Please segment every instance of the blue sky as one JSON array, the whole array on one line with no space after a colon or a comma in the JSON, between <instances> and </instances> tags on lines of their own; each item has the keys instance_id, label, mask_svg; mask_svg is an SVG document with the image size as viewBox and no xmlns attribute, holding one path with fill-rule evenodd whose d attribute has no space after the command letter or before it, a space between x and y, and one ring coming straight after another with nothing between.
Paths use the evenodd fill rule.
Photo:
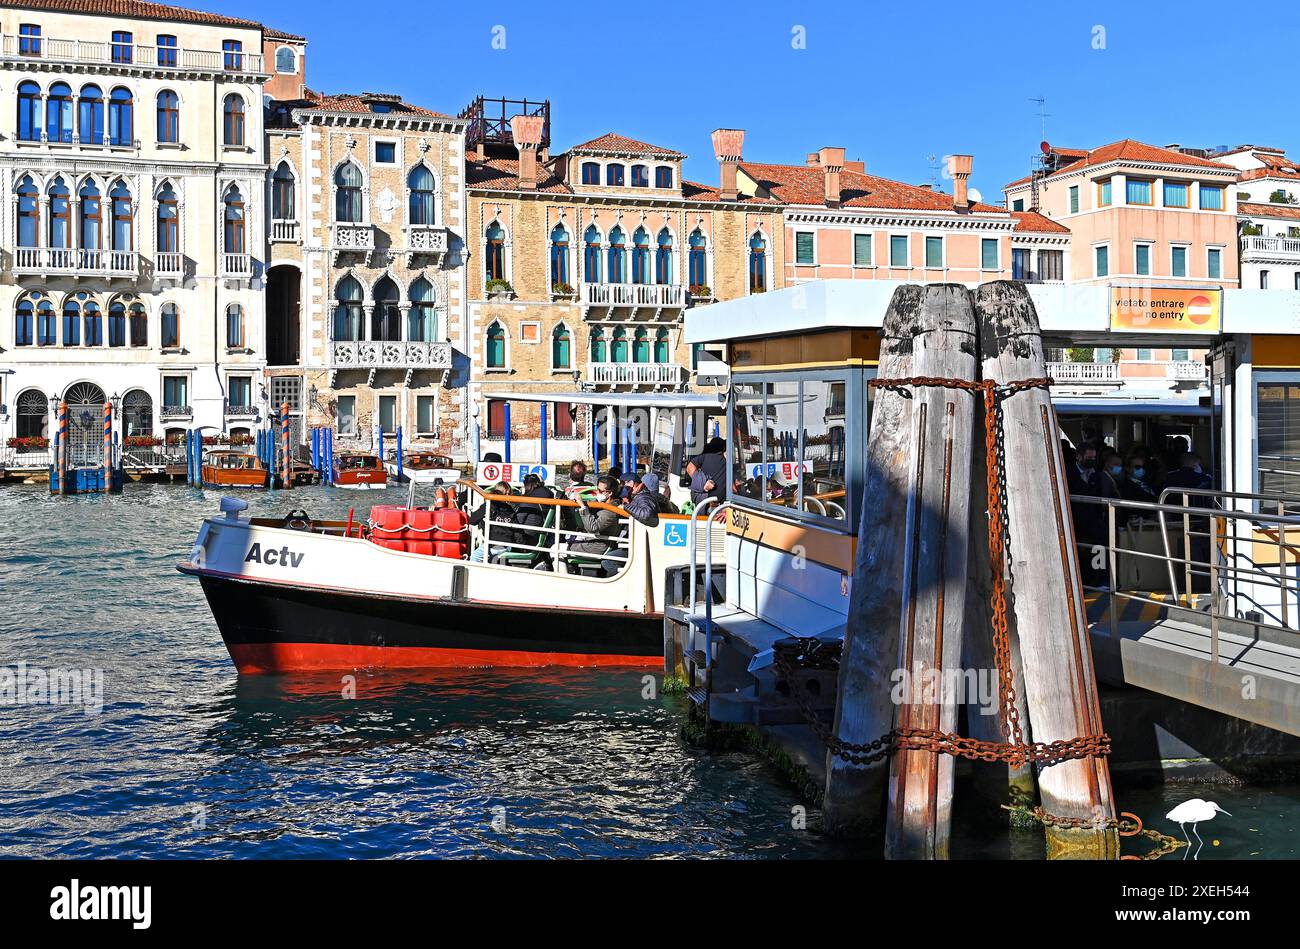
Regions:
<instances>
[{"instance_id":1,"label":"blue sky","mask_svg":"<svg viewBox=\"0 0 1300 949\"><path fill-rule=\"evenodd\" d=\"M932 176L930 156L967 151L975 156L973 183L988 200L1001 201L1001 185L1026 174L1043 135L1035 97L1046 96L1048 142L1089 148L1128 136L1155 144L1235 145L1246 142L1290 147L1295 118L1287 95L1300 15L1275 5L1248 23L1232 23L1233 6L1194 0L1181 3L1061 2L878 2L802 3L622 0L575 3L481 3L393 0L359 5L375 12L377 23L358 23L356 2L289 0L272 4L250 0L198 0L193 6L250 18L308 37L308 82L321 91L386 91L440 111L456 113L476 94L551 99L555 150L612 131L686 152L688 179L717 184L709 134L717 126L746 128L746 159L797 164L805 153L827 145L842 146L873 173L920 184ZM504 27L505 50L491 46L496 26ZM802 26L805 48L793 49L794 28Z\"/></svg>"}]
</instances>

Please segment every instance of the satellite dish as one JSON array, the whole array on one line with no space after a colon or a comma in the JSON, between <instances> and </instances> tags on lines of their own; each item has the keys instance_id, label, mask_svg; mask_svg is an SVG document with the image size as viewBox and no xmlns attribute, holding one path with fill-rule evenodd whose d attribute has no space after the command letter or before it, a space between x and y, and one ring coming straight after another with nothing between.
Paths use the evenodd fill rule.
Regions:
<instances>
[{"instance_id":1,"label":"satellite dish","mask_svg":"<svg viewBox=\"0 0 1300 949\"><path fill-rule=\"evenodd\" d=\"M982 194L978 189L970 188L968 191L968 198L971 203L982 203Z\"/></svg>"},{"instance_id":2,"label":"satellite dish","mask_svg":"<svg viewBox=\"0 0 1300 949\"><path fill-rule=\"evenodd\" d=\"M1046 155L1051 153L1051 148L1050 144L1046 141L1042 141L1039 146L1042 153Z\"/></svg>"}]
</instances>

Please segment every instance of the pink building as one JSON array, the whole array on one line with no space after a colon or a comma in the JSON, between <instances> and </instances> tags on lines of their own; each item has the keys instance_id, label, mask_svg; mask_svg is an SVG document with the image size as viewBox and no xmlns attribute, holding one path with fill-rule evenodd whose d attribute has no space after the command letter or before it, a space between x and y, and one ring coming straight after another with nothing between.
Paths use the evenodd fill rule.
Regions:
<instances>
[{"instance_id":1,"label":"pink building","mask_svg":"<svg viewBox=\"0 0 1300 949\"><path fill-rule=\"evenodd\" d=\"M1013 211L1036 212L1068 228L1072 235L1066 282L1110 285L1154 281L1171 286L1238 287L1236 181L1238 170L1227 164L1178 149L1157 147L1127 139L1090 150L1045 147L1042 170L1004 187L1008 207Z\"/></svg>"},{"instance_id":2,"label":"pink building","mask_svg":"<svg viewBox=\"0 0 1300 949\"><path fill-rule=\"evenodd\" d=\"M786 284L821 279L875 279L914 282L950 282L975 283L1009 277L1014 237L1021 222L1005 208L983 202L969 186L972 156L956 155L949 160L955 193L949 195L926 186L911 185L867 174L863 163L846 161L844 148L830 147L808 154L803 165L761 164L718 153L723 165L723 191L729 189L729 168L739 194L774 201L784 207L784 275Z\"/></svg>"}]
</instances>

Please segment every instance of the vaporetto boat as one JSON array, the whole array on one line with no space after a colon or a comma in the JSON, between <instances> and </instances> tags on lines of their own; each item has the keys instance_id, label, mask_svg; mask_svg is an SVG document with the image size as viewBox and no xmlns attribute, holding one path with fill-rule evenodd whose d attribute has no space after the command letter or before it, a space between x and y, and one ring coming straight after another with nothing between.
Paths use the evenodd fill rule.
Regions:
<instances>
[{"instance_id":1,"label":"vaporetto boat","mask_svg":"<svg viewBox=\"0 0 1300 949\"><path fill-rule=\"evenodd\" d=\"M690 516L665 514L651 527L631 518L622 508L588 502L592 509L608 508L624 523L614 548L602 555L572 550L570 544L593 539L580 528L577 499L493 495L492 486L462 481L450 490L434 486L431 505L419 507L417 494L432 489L413 483L405 506L377 505L358 522L320 521L299 510L281 519L248 518L244 501L223 497L220 515L205 520L181 572L199 580L233 660L242 674L377 667L662 665L666 573L692 563ZM681 503L690 497L676 477L710 429L709 420L726 410L720 399L697 395L562 393L521 398L614 403L614 428L624 432L639 412L645 459ZM500 505L535 504L544 514L542 526L523 528L500 514ZM522 535L513 544L487 539L492 527L510 527ZM591 446L597 459L607 444L612 458L620 440L595 441ZM723 563L725 544L721 532L715 532L714 562ZM698 544L710 533L700 529Z\"/></svg>"}]
</instances>

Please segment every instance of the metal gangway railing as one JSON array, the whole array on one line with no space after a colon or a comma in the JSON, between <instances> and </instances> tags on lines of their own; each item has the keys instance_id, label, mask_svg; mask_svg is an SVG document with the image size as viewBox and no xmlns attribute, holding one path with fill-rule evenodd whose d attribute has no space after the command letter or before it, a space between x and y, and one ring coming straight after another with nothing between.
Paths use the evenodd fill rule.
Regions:
<instances>
[{"instance_id":1,"label":"metal gangway railing","mask_svg":"<svg viewBox=\"0 0 1300 949\"><path fill-rule=\"evenodd\" d=\"M1221 651L1220 634L1225 623L1243 623L1290 637L1300 646L1300 504L1300 497L1176 487L1165 489L1155 503L1074 495L1072 499L1083 589L1110 597L1109 622L1111 636L1117 636L1121 613L1116 603L1136 602L1188 617L1209 625L1212 661L1219 662ZM1096 522L1091 515L1099 507L1104 521L1104 537L1088 536Z\"/></svg>"}]
</instances>

